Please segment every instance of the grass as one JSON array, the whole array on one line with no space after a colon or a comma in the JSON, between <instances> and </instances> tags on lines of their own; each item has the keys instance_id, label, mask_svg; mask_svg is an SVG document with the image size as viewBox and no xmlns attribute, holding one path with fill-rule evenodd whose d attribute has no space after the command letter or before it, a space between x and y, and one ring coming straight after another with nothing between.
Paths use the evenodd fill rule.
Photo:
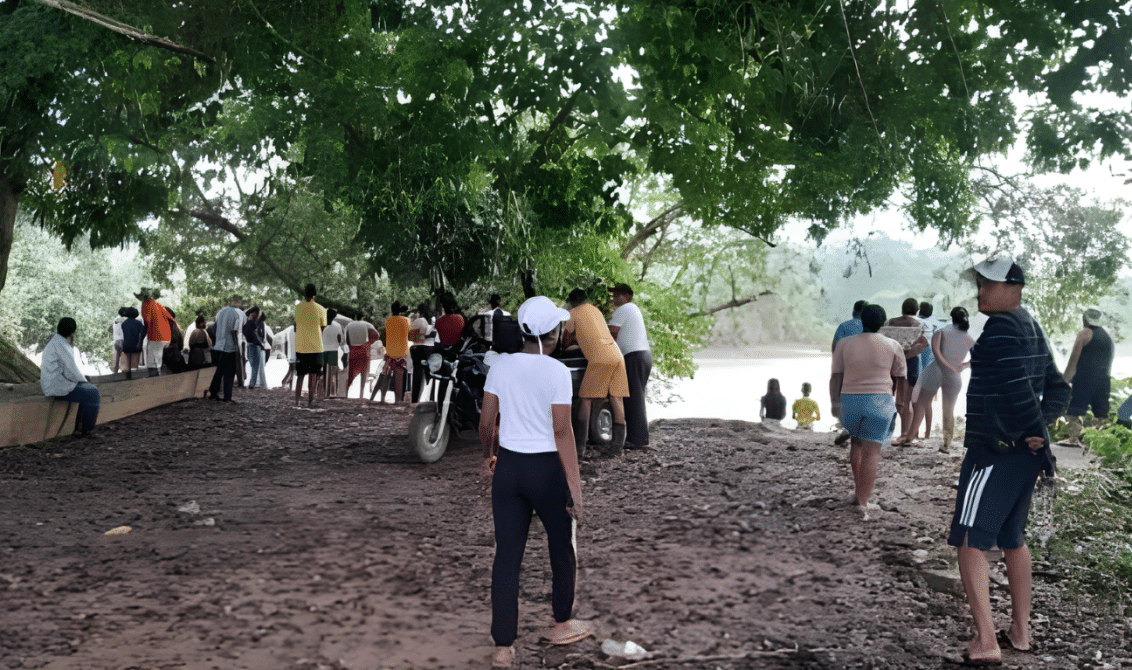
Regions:
<instances>
[{"instance_id":1,"label":"grass","mask_svg":"<svg viewBox=\"0 0 1132 670\"><path fill-rule=\"evenodd\" d=\"M1081 440L1099 458L1098 470L1066 471L1059 473L1057 496L1050 500L1036 493L1032 513L1032 546L1039 557L1068 579L1069 587L1091 595L1094 599L1112 606L1119 612L1128 612L1132 603L1132 431L1119 425L1097 428L1085 428ZM1047 514L1052 517L1047 521L1042 517Z\"/></svg>"}]
</instances>

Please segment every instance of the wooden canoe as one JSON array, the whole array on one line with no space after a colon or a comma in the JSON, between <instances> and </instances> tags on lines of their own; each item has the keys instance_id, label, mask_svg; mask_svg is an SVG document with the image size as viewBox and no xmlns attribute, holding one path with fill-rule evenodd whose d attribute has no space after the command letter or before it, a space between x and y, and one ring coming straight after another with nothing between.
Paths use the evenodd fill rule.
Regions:
<instances>
[{"instance_id":1,"label":"wooden canoe","mask_svg":"<svg viewBox=\"0 0 1132 670\"><path fill-rule=\"evenodd\" d=\"M161 377L147 377L144 369L135 372L135 379L126 381L124 373L88 378L100 391L100 409L97 423L102 424L163 405L195 397L200 398L211 382L215 367L174 374L163 368ZM27 384L0 384L0 447L5 447L36 443L63 435L70 435L74 430L78 405L43 396L39 382Z\"/></svg>"}]
</instances>

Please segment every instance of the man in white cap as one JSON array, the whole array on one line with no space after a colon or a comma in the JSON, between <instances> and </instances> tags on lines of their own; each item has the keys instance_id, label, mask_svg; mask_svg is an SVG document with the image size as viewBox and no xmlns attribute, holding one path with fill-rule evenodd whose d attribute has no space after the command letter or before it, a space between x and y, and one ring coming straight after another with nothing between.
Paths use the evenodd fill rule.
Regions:
<instances>
[{"instance_id":1,"label":"man in white cap","mask_svg":"<svg viewBox=\"0 0 1132 670\"><path fill-rule=\"evenodd\" d=\"M492 479L492 501L496 550L492 574L492 617L491 634L497 648L491 665L503 669L512 666L518 629L519 574L533 511L537 513L546 532L552 572L552 607L555 623L547 635L552 644L567 645L594 634L591 624L572 618L576 575L575 520L580 514L582 502L578 461L571 423L572 384L569 369L550 355L557 343L562 323L570 318L570 314L542 296L526 300L517 314L525 345L519 353L502 355L492 363L486 380L479 431L487 473ZM498 416L499 450L495 455L496 420Z\"/></svg>"},{"instance_id":2,"label":"man in white cap","mask_svg":"<svg viewBox=\"0 0 1132 670\"><path fill-rule=\"evenodd\" d=\"M1001 665L1002 655L996 636L990 600L987 552L996 548L1003 550L1011 599L1012 624L1005 636L1012 649L1030 650L1031 555L1024 541L1024 530L1035 484L1040 473L1053 474L1054 464L1046 426L1065 412L1070 390L1052 359L1047 340L1039 324L1020 305L1025 278L1022 269L1008 257L981 262L968 272L977 283L979 310L990 317L971 353L971 375L967 398L966 455L962 465L955 509L948 542L958 548L958 562L976 631L964 655L964 665Z\"/></svg>"}]
</instances>

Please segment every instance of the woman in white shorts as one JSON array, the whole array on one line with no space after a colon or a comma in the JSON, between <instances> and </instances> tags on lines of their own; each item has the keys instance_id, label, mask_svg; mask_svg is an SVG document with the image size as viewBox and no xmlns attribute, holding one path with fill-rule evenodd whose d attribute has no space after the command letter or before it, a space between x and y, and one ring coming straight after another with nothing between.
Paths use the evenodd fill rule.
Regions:
<instances>
[{"instance_id":1,"label":"woman in white shorts","mask_svg":"<svg viewBox=\"0 0 1132 670\"><path fill-rule=\"evenodd\" d=\"M934 360L920 377L913 391L914 415L911 430L911 435L917 435L920 425L938 390L942 388L943 420L943 441L940 451L947 454L954 431L954 408L961 389L961 372L971 364L964 360L976 341L968 334L969 314L964 307L955 307L951 312L952 323L933 334L931 344Z\"/></svg>"}]
</instances>

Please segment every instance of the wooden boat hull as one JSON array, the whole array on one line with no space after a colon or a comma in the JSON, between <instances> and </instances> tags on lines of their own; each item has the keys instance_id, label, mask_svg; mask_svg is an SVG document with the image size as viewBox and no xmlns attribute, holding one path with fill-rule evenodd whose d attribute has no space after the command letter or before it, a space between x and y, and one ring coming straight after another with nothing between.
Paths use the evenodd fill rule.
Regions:
<instances>
[{"instance_id":1,"label":"wooden boat hull","mask_svg":"<svg viewBox=\"0 0 1132 670\"><path fill-rule=\"evenodd\" d=\"M165 369L159 377L141 377L126 381L123 374L90 378L100 391L100 409L97 423L102 424L129 416L155 407L192 398L200 398L210 384L215 368L210 367L172 375ZM0 386L0 447L31 444L74 432L77 405L43 396L40 386L37 382L30 384Z\"/></svg>"}]
</instances>

